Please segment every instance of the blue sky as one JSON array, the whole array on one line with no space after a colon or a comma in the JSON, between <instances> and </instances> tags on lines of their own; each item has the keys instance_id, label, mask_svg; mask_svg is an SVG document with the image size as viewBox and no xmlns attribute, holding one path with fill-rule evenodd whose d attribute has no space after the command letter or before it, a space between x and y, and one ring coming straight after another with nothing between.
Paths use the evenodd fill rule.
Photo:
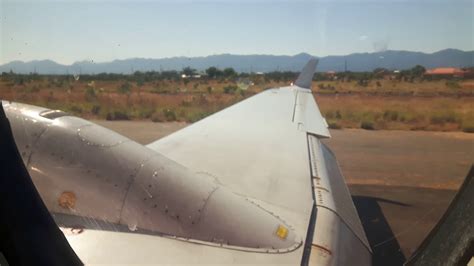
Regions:
<instances>
[{"instance_id":1,"label":"blue sky","mask_svg":"<svg viewBox=\"0 0 474 266\"><path fill-rule=\"evenodd\" d=\"M50 59L60 63L69 64L75 61L88 60L99 62L136 57L155 58L178 56L202 56L225 53L240 54L263 54L292 55L303 52L318 56L340 55L358 52L371 52L387 49L432 52L447 48L456 48L464 50L474 50L474 0L429 0L317 1L233 1L229 0L211 1L114 1L110 0L94 1L47 1L43 0L29 1L0 0L0 64L16 60Z\"/></svg>"}]
</instances>

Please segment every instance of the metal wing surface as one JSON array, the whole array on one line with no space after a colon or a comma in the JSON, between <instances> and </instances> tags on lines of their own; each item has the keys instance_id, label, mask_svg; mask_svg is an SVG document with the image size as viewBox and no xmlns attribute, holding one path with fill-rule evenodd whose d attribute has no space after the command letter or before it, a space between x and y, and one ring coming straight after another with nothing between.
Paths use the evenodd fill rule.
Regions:
<instances>
[{"instance_id":1,"label":"metal wing surface","mask_svg":"<svg viewBox=\"0 0 474 266\"><path fill-rule=\"evenodd\" d=\"M311 254L311 264L320 265L342 265L355 262L362 266L370 263L370 248L348 190L333 154L319 140L330 137L326 122L321 114L310 89L312 78L317 61L312 59L306 66L293 86L269 89L146 146L164 155L197 173L211 177L224 186L256 203L285 220L304 240L304 248L294 252L303 265Z\"/></svg>"},{"instance_id":2,"label":"metal wing surface","mask_svg":"<svg viewBox=\"0 0 474 266\"><path fill-rule=\"evenodd\" d=\"M306 230L312 204L311 185L311 175L309 165L307 138L307 129L313 129L318 135L329 136L328 132L314 102L310 91L293 86L268 90L207 118L173 134L148 145L148 147L180 163L196 172L213 177L219 182L234 191L255 200L259 200L294 213L298 217L294 222L300 224ZM313 112L314 121L306 121L306 112ZM306 98L300 106L297 98Z\"/></svg>"}]
</instances>

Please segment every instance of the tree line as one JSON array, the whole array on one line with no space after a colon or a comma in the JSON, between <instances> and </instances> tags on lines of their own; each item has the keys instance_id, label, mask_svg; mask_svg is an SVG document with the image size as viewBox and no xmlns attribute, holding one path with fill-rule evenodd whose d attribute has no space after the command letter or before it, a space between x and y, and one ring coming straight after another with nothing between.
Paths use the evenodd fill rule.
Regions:
<instances>
[{"instance_id":1,"label":"tree line","mask_svg":"<svg viewBox=\"0 0 474 266\"><path fill-rule=\"evenodd\" d=\"M177 81L196 78L203 79L208 79L229 80L239 78L262 78L267 82L271 81L280 82L290 82L295 80L300 72L286 71L275 71L263 73L258 73L238 72L231 68L226 68L222 69L212 66L202 72L190 67L186 67L179 71L174 70L158 71L136 71L131 74L105 73L93 74L71 75L41 75L36 73L22 74L13 73L13 71L1 73L1 80L11 81L17 84L21 84L46 78L53 82L73 81L75 79L79 79L85 81L112 81L123 80L131 82L135 82L139 85L149 82L166 80L173 81ZM366 84L369 80L387 78L405 81L412 81L417 78L423 78L426 70L423 66L418 65L412 68L400 71L396 73L384 68L377 68L372 71L364 72L355 72L349 71L333 73L327 72L318 72L314 75L313 80L318 81L340 80L343 81L357 81L360 85Z\"/></svg>"}]
</instances>

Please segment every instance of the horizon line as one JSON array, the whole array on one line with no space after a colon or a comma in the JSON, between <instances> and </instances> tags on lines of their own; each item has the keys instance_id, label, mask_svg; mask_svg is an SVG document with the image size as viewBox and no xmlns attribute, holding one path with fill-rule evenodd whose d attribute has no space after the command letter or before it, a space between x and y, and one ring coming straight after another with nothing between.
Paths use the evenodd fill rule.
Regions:
<instances>
[{"instance_id":1,"label":"horizon line","mask_svg":"<svg viewBox=\"0 0 474 266\"><path fill-rule=\"evenodd\" d=\"M465 52L474 52L474 50L464 50L456 48L447 48L432 52L413 51L407 50L393 50L389 49L381 51L367 52L356 52L348 54L342 55L338 55L316 56L306 52L303 52L292 55L262 54L238 54L226 53L214 54L202 56L174 56L157 58L135 57L123 58L121 59L119 58L107 61L97 61L84 59L75 61L70 64L59 63L52 59L35 59L27 61L15 60L0 64L2 66L13 63L30 63L35 62L50 61L56 64L64 66L71 66L78 63L85 63L85 62L94 64L109 63L117 61L123 61L136 59L153 60L175 59L180 58L205 58L215 56L231 55L232 56L262 56L289 57L293 57L301 55L308 55L312 57L318 58L333 57L341 57L354 55L359 54L374 54L388 52L407 52L427 54L433 54L448 50L455 50Z\"/></svg>"}]
</instances>

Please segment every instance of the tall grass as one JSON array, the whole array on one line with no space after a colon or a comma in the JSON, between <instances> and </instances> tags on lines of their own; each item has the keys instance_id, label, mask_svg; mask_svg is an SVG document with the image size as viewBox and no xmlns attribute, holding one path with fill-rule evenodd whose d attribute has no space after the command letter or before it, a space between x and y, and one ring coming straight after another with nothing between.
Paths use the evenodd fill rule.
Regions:
<instances>
[{"instance_id":1,"label":"tall grass","mask_svg":"<svg viewBox=\"0 0 474 266\"><path fill-rule=\"evenodd\" d=\"M241 90L235 82L226 80L194 80L186 82L165 80L139 83L122 80L112 81L79 81L67 80L62 82L52 79L40 79L17 84L0 80L0 98L63 110L85 118L117 120L151 120L156 122L173 121L194 122L267 88L289 85L284 82L266 81L260 80L246 90ZM370 80L363 87L355 82L330 81L318 82L313 85L316 99L322 112L331 128L351 128L452 131L474 132L474 81L467 81L451 83L445 81L403 82L391 80Z\"/></svg>"},{"instance_id":2,"label":"tall grass","mask_svg":"<svg viewBox=\"0 0 474 266\"><path fill-rule=\"evenodd\" d=\"M409 97L389 97L367 96L354 95L350 96L334 96L320 95L316 97L322 113L326 118L329 121L345 128L369 128L382 129L421 130L440 130L444 131L461 130L469 131L469 129L474 122L474 107L472 98L468 97L464 98L445 98L439 97L435 98Z\"/></svg>"}]
</instances>

